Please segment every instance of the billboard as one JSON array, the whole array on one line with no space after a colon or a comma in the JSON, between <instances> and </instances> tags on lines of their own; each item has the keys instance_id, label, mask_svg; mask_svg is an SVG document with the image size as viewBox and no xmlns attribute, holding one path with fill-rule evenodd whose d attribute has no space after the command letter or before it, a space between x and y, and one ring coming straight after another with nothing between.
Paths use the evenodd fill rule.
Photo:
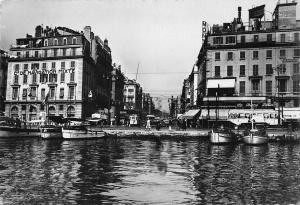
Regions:
<instances>
[{"instance_id":1,"label":"billboard","mask_svg":"<svg viewBox=\"0 0 300 205\"><path fill-rule=\"evenodd\" d=\"M262 6L255 7L251 9L249 9L249 16L250 20L252 18L259 18L259 19L263 17L264 15L264 11L265 5L260 5Z\"/></svg>"}]
</instances>

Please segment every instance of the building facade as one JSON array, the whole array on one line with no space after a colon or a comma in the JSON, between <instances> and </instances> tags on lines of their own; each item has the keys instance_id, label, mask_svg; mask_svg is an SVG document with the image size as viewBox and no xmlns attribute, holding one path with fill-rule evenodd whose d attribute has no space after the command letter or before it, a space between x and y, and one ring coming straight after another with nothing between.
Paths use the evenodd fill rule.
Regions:
<instances>
[{"instance_id":1,"label":"building facade","mask_svg":"<svg viewBox=\"0 0 300 205\"><path fill-rule=\"evenodd\" d=\"M182 91L180 99L180 113L182 113L182 114L189 110L191 106L190 105L190 84L189 79L184 79L183 85L182 87Z\"/></svg>"},{"instance_id":2,"label":"building facade","mask_svg":"<svg viewBox=\"0 0 300 205\"><path fill-rule=\"evenodd\" d=\"M300 21L296 19L296 2L282 4L278 3L274 11L272 21L263 21L264 11L264 5L249 10L249 26L244 25L241 18L241 7L237 19L236 17L232 23L224 23L223 26L214 25L209 33L207 33L198 57L197 65L199 68L199 82L198 86L200 101L200 106L205 106L216 103L216 94L222 106L230 108L249 108L251 101L259 108L280 105L286 107L299 107L300 92L299 91L299 82L300 76L299 69L300 47Z\"/></svg>"},{"instance_id":3,"label":"building facade","mask_svg":"<svg viewBox=\"0 0 300 205\"><path fill-rule=\"evenodd\" d=\"M138 83L134 80L127 79L125 80L124 91L124 95L123 93L124 99L123 98L124 104L124 111L126 111L128 115L129 114L136 114L140 115L142 111L142 89L139 83Z\"/></svg>"},{"instance_id":4,"label":"building facade","mask_svg":"<svg viewBox=\"0 0 300 205\"><path fill-rule=\"evenodd\" d=\"M116 125L120 123L120 114L122 110L123 112L124 106L123 98L124 82L125 78L122 72L121 71L121 67L119 64L118 68L114 63L113 67L112 76L112 88L111 93L112 91L111 100L111 121L115 121Z\"/></svg>"},{"instance_id":5,"label":"building facade","mask_svg":"<svg viewBox=\"0 0 300 205\"><path fill-rule=\"evenodd\" d=\"M62 27L55 27L54 29L48 27L37 26L34 36L28 35L24 38L20 38L16 40L16 45L12 45L10 50L15 57L10 59L8 64L7 87L7 92L5 104L5 111L6 115L14 118L18 117L26 121L37 120L43 118L47 115L59 115L65 117L71 117L84 118L90 115L98 109L109 108L111 81L110 75L112 70L111 59L111 52L107 40L103 42L99 37L95 37L89 26L85 27L83 32L78 32L68 28Z\"/></svg>"},{"instance_id":6,"label":"building facade","mask_svg":"<svg viewBox=\"0 0 300 205\"><path fill-rule=\"evenodd\" d=\"M8 61L9 55L6 51L2 50L0 50L0 115L2 115L3 114L5 110L5 106L4 102L6 95L7 77Z\"/></svg>"}]
</instances>

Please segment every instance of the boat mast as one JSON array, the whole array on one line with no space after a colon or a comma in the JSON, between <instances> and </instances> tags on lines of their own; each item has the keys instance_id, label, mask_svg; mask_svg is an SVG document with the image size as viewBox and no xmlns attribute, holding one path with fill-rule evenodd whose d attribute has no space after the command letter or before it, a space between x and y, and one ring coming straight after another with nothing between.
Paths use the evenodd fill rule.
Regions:
<instances>
[{"instance_id":1,"label":"boat mast","mask_svg":"<svg viewBox=\"0 0 300 205\"><path fill-rule=\"evenodd\" d=\"M251 121L252 131L254 129L253 120L253 113L254 113L253 109L252 98L251 99L251 108L252 112Z\"/></svg>"}]
</instances>

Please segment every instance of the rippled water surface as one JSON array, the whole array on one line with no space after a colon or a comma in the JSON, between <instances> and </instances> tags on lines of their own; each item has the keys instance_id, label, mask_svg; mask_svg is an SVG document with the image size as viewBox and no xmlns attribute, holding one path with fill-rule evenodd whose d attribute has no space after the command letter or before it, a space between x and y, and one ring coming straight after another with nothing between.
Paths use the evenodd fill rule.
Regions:
<instances>
[{"instance_id":1,"label":"rippled water surface","mask_svg":"<svg viewBox=\"0 0 300 205\"><path fill-rule=\"evenodd\" d=\"M265 146L251 147L243 145L231 146L212 146L206 141L191 140L185 141L166 140L159 142L155 141L122 139L118 140L86 140L66 141L31 139L18 140L14 139L0 139L0 204L102 204L214 204L291 204L300 203L300 144L270 144Z\"/></svg>"}]
</instances>

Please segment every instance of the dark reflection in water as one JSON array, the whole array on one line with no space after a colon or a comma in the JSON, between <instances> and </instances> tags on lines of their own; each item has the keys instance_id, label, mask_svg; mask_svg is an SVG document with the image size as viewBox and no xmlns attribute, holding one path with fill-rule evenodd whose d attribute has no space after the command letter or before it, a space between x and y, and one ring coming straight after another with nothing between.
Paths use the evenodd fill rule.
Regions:
<instances>
[{"instance_id":1,"label":"dark reflection in water","mask_svg":"<svg viewBox=\"0 0 300 205\"><path fill-rule=\"evenodd\" d=\"M264 146L253 147L244 145L228 146L214 146L205 141L178 141L172 140L154 141L121 139L123 140L86 140L66 141L29 139L25 140L16 140L0 139L0 204L95 204L105 203L124 204L239 204L293 204L300 203L300 144L271 144Z\"/></svg>"}]
</instances>

